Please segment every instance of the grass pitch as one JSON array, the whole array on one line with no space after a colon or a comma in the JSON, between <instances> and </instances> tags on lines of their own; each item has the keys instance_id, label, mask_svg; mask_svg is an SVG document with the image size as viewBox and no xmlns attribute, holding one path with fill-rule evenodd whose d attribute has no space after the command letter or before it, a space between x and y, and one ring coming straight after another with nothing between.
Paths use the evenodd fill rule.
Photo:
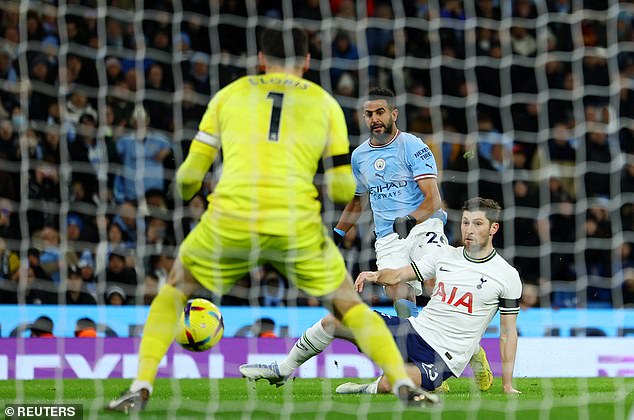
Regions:
<instances>
[{"instance_id":1,"label":"grass pitch","mask_svg":"<svg viewBox=\"0 0 634 420\"><path fill-rule=\"evenodd\" d=\"M514 383L523 394L516 396L507 396L502 393L501 380L497 377L492 389L484 394L476 391L470 378L449 380L451 392L442 396L442 407L433 409L413 408L405 409L392 395L338 395L334 393L336 386L348 380L342 379L297 379L280 388L276 388L263 381L254 383L241 379L207 379L157 380L154 393L145 411L138 418L157 418L270 419L283 418L307 420L312 419L342 419L357 418L380 419L547 419L628 419L634 408L634 378L567 378L555 379L517 378ZM84 408L84 419L125 418L122 414L108 412L102 409L109 399L117 395L130 384L129 380L110 379L106 380L60 380L0 381L0 401L2 405L14 403L82 403Z\"/></svg>"}]
</instances>

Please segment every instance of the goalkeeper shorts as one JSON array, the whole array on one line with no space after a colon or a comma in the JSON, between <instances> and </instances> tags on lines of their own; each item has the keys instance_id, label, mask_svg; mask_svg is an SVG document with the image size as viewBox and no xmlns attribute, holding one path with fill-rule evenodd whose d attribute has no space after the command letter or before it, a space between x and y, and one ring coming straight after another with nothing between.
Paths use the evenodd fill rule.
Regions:
<instances>
[{"instance_id":1,"label":"goalkeeper shorts","mask_svg":"<svg viewBox=\"0 0 634 420\"><path fill-rule=\"evenodd\" d=\"M298 236L285 236L262 234L235 229L230 226L222 225L210 217L203 216L201 220L185 239L179 248L179 257L183 264L202 286L219 295L227 293L237 281L259 266L269 263L300 289L312 296L319 297L332 293L340 286L346 276L346 267L343 257L326 231L323 225L317 223L311 231L305 230Z\"/></svg>"}]
</instances>

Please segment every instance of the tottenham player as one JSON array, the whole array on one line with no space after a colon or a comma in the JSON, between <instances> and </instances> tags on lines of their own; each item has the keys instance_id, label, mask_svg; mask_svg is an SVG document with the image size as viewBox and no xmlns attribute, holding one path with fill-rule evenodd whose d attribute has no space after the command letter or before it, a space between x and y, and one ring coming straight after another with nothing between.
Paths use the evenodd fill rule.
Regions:
<instances>
[{"instance_id":1,"label":"tottenham player","mask_svg":"<svg viewBox=\"0 0 634 420\"><path fill-rule=\"evenodd\" d=\"M436 278L430 301L417 317L404 319L381 314L390 329L401 352L408 361L408 372L413 381L427 390L434 390L447 378L460 376L494 315L500 310L500 350L502 362L502 384L505 393L520 393L511 385L517 346L516 324L522 287L518 272L502 258L492 246L492 240L499 227L501 208L495 201L478 197L467 201L463 207L461 230L464 246L458 248L446 245L438 252L428 254L408 265L398 269L385 269L374 272L361 272L355 283L356 291L362 291L365 283L374 283L387 286L416 280L421 282ZM296 351L299 345L303 346L301 338L281 364L261 365L258 370L251 365L244 365L239 368L243 375L256 379L262 378L280 384L288 378L280 375L280 368L295 368L319 352L314 348L311 354ZM353 340L346 328L331 315L321 319L320 344L332 341L335 337ZM368 384L345 383L336 388L338 393L384 393L389 391L388 382L382 377ZM273 367L277 372L277 376L271 373Z\"/></svg>"}]
</instances>

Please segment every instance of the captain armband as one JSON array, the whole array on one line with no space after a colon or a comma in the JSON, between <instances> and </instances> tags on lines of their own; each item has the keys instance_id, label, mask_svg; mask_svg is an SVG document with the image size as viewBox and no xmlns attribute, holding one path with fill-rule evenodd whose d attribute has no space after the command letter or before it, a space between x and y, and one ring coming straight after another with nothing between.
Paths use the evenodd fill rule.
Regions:
<instances>
[{"instance_id":1,"label":"captain armband","mask_svg":"<svg viewBox=\"0 0 634 420\"><path fill-rule=\"evenodd\" d=\"M505 299L501 298L499 302L499 307L500 315L515 315L519 314L520 304L519 305L520 299Z\"/></svg>"}]
</instances>

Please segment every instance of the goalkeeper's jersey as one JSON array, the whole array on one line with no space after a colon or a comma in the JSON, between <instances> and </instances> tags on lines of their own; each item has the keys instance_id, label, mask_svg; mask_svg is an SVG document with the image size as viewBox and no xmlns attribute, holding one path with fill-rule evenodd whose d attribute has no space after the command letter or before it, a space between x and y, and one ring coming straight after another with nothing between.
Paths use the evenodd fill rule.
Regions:
<instances>
[{"instance_id":1,"label":"goalkeeper's jersey","mask_svg":"<svg viewBox=\"0 0 634 420\"><path fill-rule=\"evenodd\" d=\"M418 316L408 318L413 327L419 334L441 357L455 375L459 376L467 365L487 327L499 308L502 317L506 314L518 314L522 287L518 271L494 251L487 257L480 260L471 259L464 252L464 247L455 248L447 245L438 252L426 255L422 259L412 262L412 266L419 280L437 278L430 300Z\"/></svg>"},{"instance_id":2,"label":"goalkeeper's jersey","mask_svg":"<svg viewBox=\"0 0 634 420\"><path fill-rule=\"evenodd\" d=\"M222 89L212 98L202 119L195 139L222 150L224 160L220 180L208 200L210 204L207 215L234 229L277 235L287 235L321 223L320 206L313 180L321 158L349 154L349 144L343 111L334 98L318 85L297 76L280 73L242 77Z\"/></svg>"}]
</instances>

